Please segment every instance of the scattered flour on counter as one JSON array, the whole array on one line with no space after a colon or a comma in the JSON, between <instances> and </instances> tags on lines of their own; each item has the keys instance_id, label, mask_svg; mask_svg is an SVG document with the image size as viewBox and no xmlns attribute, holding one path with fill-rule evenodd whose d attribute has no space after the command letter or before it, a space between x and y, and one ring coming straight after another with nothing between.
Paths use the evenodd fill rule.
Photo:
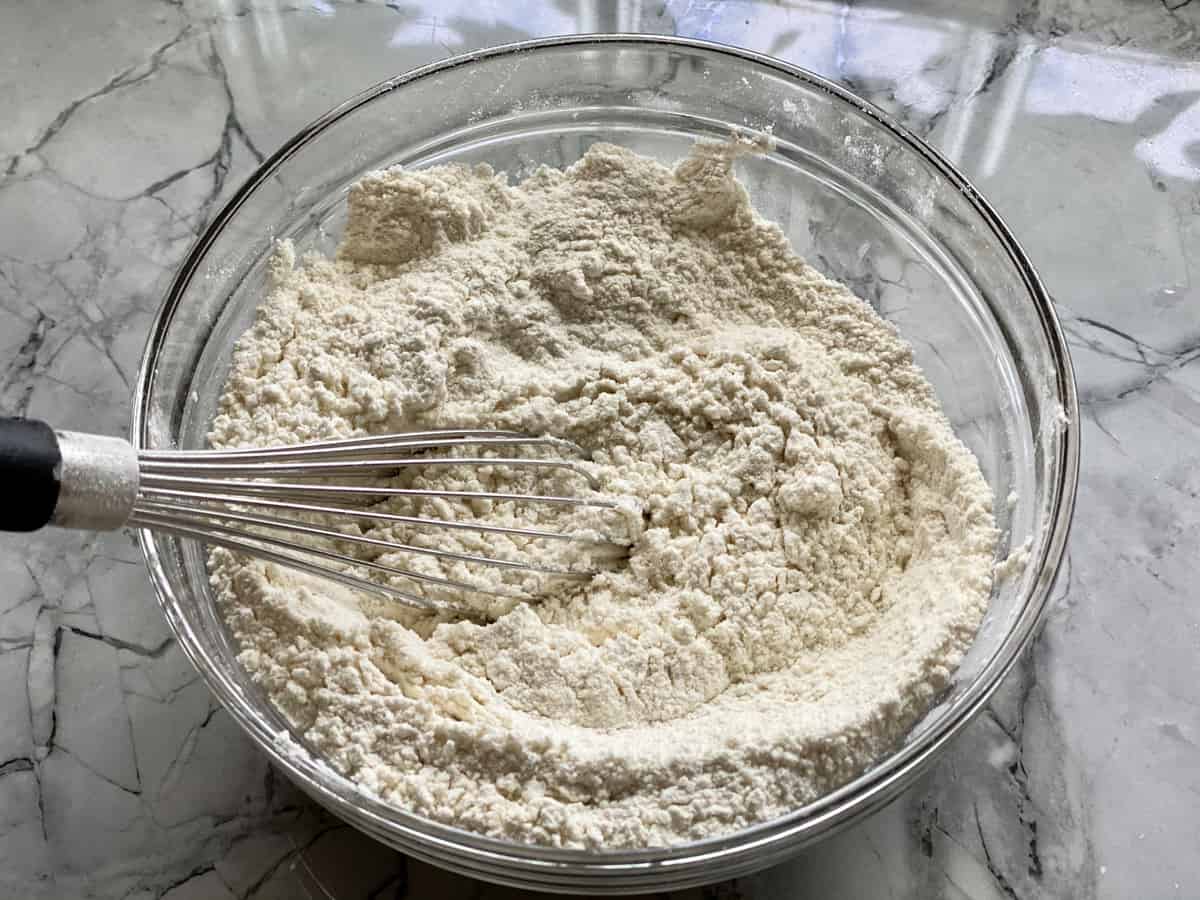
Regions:
<instances>
[{"instance_id":1,"label":"scattered flour on counter","mask_svg":"<svg viewBox=\"0 0 1200 900\"><path fill-rule=\"evenodd\" d=\"M304 738L338 770L378 796L422 816L489 835L556 846L628 848L671 844L721 834L785 813L848 781L893 747L947 685L986 608L996 541L989 489L971 452L956 438L904 341L860 300L795 257L780 229L756 217L731 168L746 143L700 144L674 170L613 145L598 144L566 171L545 168L513 187L485 166L382 171L365 177L351 192L349 222L336 260L276 255L270 292L238 347L210 440L214 446L251 446L436 426L509 428L561 436L586 447L605 495L636 497L641 509L611 522L634 542L630 560L582 585L545 590L539 603L474 598L477 620L420 614L274 565L212 551L211 574L243 663ZM506 503L423 501L407 513L561 526L561 512ZM539 551L515 539L338 524L376 536L518 557ZM526 475L491 467L406 473L404 484L494 490L523 486ZM387 560L436 574L532 592L528 579L410 555Z\"/></svg>"}]
</instances>

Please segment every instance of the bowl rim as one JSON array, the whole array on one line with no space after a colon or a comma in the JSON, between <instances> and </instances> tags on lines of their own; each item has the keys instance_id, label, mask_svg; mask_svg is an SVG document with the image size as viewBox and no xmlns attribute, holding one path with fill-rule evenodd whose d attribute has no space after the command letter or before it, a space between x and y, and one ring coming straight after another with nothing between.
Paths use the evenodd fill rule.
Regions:
<instances>
[{"instance_id":1,"label":"bowl rim","mask_svg":"<svg viewBox=\"0 0 1200 900\"><path fill-rule=\"evenodd\" d=\"M1048 611L1050 593L1064 555L1078 484L1080 431L1076 382L1066 339L1051 300L1028 257L1000 215L946 157L883 110L818 74L771 56L727 44L677 36L613 33L554 36L504 44L468 52L415 68L361 91L306 125L258 166L211 220L189 250L153 320L139 368L132 404L130 440L140 451L150 439L150 407L160 349L190 283L214 242L249 197L301 148L355 110L409 83L483 60L567 47L590 48L627 45L695 50L749 63L800 82L856 109L917 153L965 196L1014 264L1034 305L1055 366L1061 416L1056 481L1050 487L1049 526L1036 558L1028 561L1038 572L1008 633L971 683L922 740L901 747L855 779L799 809L726 835L678 845L627 850L564 849L506 841L434 822L372 797L329 768L316 754L287 751L244 693L221 668L212 665L180 615L151 531L137 528L137 535L160 605L180 647L231 716L276 765L318 801L359 827L366 818L375 837L399 840L410 853L437 846L444 854L490 868L480 876L535 887L521 876L539 878L536 886L551 890L567 884L595 888L594 878L630 876L629 888L702 882L697 870L723 863L722 876L758 868L753 857L774 859L831 834L883 806L925 770L927 763L977 715L1030 643Z\"/></svg>"}]
</instances>

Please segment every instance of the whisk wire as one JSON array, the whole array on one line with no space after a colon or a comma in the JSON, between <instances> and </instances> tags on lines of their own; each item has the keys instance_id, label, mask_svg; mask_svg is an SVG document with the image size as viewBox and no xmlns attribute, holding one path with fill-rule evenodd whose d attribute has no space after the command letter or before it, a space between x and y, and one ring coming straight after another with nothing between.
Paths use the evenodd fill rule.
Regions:
<instances>
[{"instance_id":1,"label":"whisk wire","mask_svg":"<svg viewBox=\"0 0 1200 900\"><path fill-rule=\"evenodd\" d=\"M271 516L256 515L226 510L215 510L193 505L150 501L138 505L137 512L169 516L173 514L201 526L224 525L229 522L237 522L256 528L284 531L308 537L320 538L378 548L388 552L403 552L494 567L535 572L558 577L587 580L590 574L551 568L532 563L408 544L362 535L351 534L298 521ZM413 575L397 569L396 574Z\"/></svg>"},{"instance_id":2,"label":"whisk wire","mask_svg":"<svg viewBox=\"0 0 1200 900\"><path fill-rule=\"evenodd\" d=\"M469 446L494 447L536 446L557 448L580 456L587 455L577 444L557 437L524 435L517 432L461 431L450 432L430 431L321 441L292 445L280 445L258 448L186 450L143 450L139 457L144 461L199 460L232 461L268 458L279 460L300 459L331 455L349 459L358 453L372 454L388 451L419 453L431 450Z\"/></svg>"},{"instance_id":3,"label":"whisk wire","mask_svg":"<svg viewBox=\"0 0 1200 900\"><path fill-rule=\"evenodd\" d=\"M488 467L560 469L569 471L584 478L592 489L598 489L598 483L592 475L573 462L560 460L512 458L439 457L430 459L410 458L371 458L331 461L233 461L202 459L194 460L153 460L143 463L143 477L168 476L175 472L202 472L224 473L246 477L257 476L271 478L286 476L303 478L336 475L347 477L372 477L382 471L397 471L409 468L454 467Z\"/></svg>"},{"instance_id":4,"label":"whisk wire","mask_svg":"<svg viewBox=\"0 0 1200 900\"><path fill-rule=\"evenodd\" d=\"M144 498L139 504L139 508L155 503L161 498L173 498L217 505L230 504L246 507L255 507L377 521L413 526L494 534L502 534L527 538L566 541L593 545L601 549L619 546L604 538L585 534L500 525L474 520L449 520L429 517L400 515L370 508L350 507L335 507L279 500L248 494L220 493L153 488L145 492Z\"/></svg>"},{"instance_id":5,"label":"whisk wire","mask_svg":"<svg viewBox=\"0 0 1200 900\"><path fill-rule=\"evenodd\" d=\"M238 480L166 475L150 473L143 477L142 489L150 492L159 487L203 490L213 488L226 493L244 492L251 494L286 496L302 499L316 495L356 497L360 499L394 497L508 501L602 508L617 508L616 502L562 495L546 495L500 492L401 488L372 485L336 485Z\"/></svg>"},{"instance_id":6,"label":"whisk wire","mask_svg":"<svg viewBox=\"0 0 1200 900\"><path fill-rule=\"evenodd\" d=\"M345 571L319 565L289 553L279 552L266 545L270 543L292 550L296 548L281 541L272 542L215 534L206 528L198 528L149 514L135 514L129 521L132 525L183 538L194 539L207 545L220 547L338 582L350 588L383 596L419 610L450 613L474 617L479 614L469 607L403 590L392 585L349 574ZM363 566L363 562L352 557L322 551L313 554L324 558L334 560L349 566ZM462 589L477 590L472 586L463 584Z\"/></svg>"}]
</instances>

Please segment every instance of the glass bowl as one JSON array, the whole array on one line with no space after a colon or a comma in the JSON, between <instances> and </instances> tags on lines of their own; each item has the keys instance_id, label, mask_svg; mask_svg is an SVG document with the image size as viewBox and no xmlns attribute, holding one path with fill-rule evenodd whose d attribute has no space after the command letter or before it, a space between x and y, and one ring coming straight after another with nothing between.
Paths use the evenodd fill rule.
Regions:
<instances>
[{"instance_id":1,"label":"glass bowl","mask_svg":"<svg viewBox=\"0 0 1200 900\"><path fill-rule=\"evenodd\" d=\"M155 321L138 379L131 438L138 448L202 447L234 345L262 296L266 263L276 239L291 238L300 250L333 251L345 219L347 189L365 172L386 166L485 161L517 178L544 164L568 166L595 141L613 141L668 162L681 158L696 139L724 139L735 129L770 133L773 150L738 161L738 171L760 213L782 226L797 252L870 303L908 338L957 431L976 454L995 492L1003 555L1029 541L1029 565L996 587L979 634L947 693L893 752L851 783L785 816L717 839L639 851L601 852L552 849L497 840L433 823L364 794L309 751L244 673L214 605L202 551L195 542L141 532L139 538L166 617L181 646L225 707L280 769L331 812L406 854L483 879L534 889L614 894L685 887L761 869L884 805L917 776L980 709L1037 630L1063 552L1076 488L1079 438L1075 387L1066 344L1047 295L1025 255L996 213L946 160L879 110L818 76L761 55L688 39L611 35L539 40L460 56L391 79L342 104L306 128L268 159L220 212L187 256Z\"/></svg>"}]
</instances>

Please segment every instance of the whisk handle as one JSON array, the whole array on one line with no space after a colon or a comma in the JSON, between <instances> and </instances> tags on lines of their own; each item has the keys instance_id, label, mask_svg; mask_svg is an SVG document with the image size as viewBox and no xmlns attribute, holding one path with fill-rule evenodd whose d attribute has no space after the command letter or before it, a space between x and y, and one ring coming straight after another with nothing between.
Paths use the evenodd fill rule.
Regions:
<instances>
[{"instance_id":1,"label":"whisk handle","mask_svg":"<svg viewBox=\"0 0 1200 900\"><path fill-rule=\"evenodd\" d=\"M139 479L137 454L133 447L123 439L58 430L39 420L0 417L0 488L5 496L0 501L0 531L31 532L47 524L93 530L112 530L124 525L132 511Z\"/></svg>"}]
</instances>

